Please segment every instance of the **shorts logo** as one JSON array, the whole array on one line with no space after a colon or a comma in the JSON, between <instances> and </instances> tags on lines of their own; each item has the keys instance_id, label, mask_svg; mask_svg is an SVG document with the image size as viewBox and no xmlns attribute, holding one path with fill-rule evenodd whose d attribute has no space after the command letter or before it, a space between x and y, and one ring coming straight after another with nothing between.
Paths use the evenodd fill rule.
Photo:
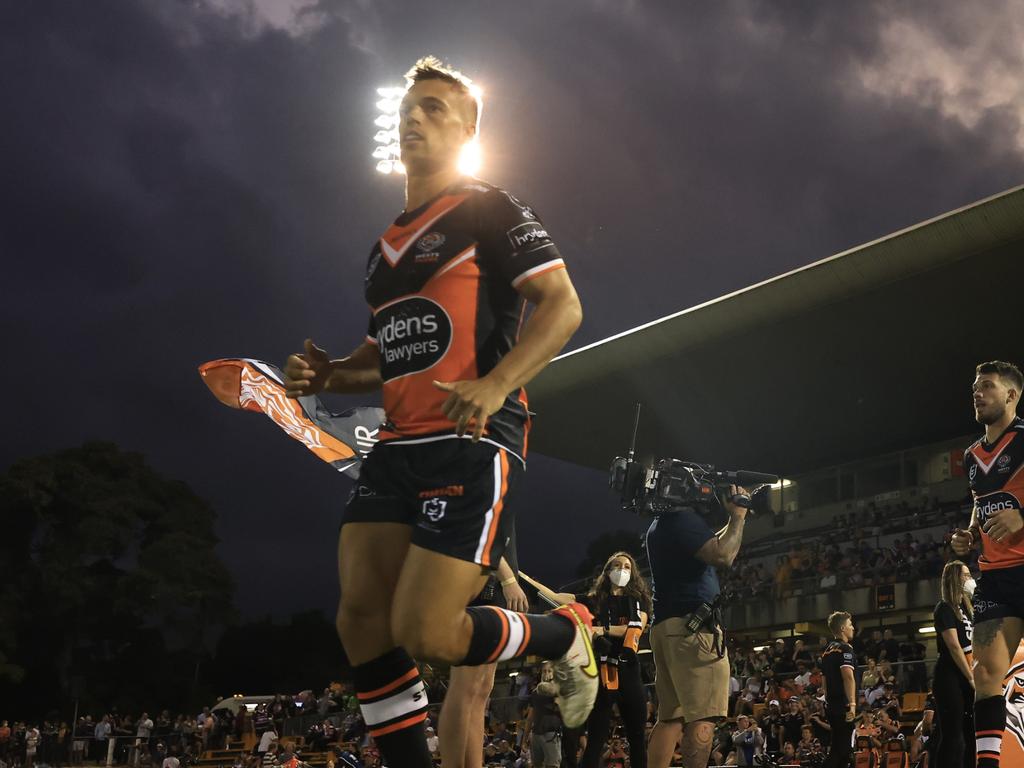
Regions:
<instances>
[{"instance_id":1,"label":"shorts logo","mask_svg":"<svg viewBox=\"0 0 1024 768\"><path fill-rule=\"evenodd\" d=\"M1020 504L1016 497L1009 493L1005 492L999 492L979 499L976 506L978 522L983 525L991 516L1001 511L1008 509L1021 509Z\"/></svg>"},{"instance_id":2,"label":"shorts logo","mask_svg":"<svg viewBox=\"0 0 1024 768\"><path fill-rule=\"evenodd\" d=\"M540 223L535 221L530 221L518 225L507 232L507 236L514 249L522 249L550 239L549 235Z\"/></svg>"},{"instance_id":3,"label":"shorts logo","mask_svg":"<svg viewBox=\"0 0 1024 768\"><path fill-rule=\"evenodd\" d=\"M436 251L440 246L444 244L446 237L441 233L435 231L421 237L417 244L417 249L423 252Z\"/></svg>"},{"instance_id":4,"label":"shorts logo","mask_svg":"<svg viewBox=\"0 0 1024 768\"><path fill-rule=\"evenodd\" d=\"M452 485L441 488L420 491L417 496L421 499L428 499L443 496L463 497L464 493L464 485Z\"/></svg>"},{"instance_id":5,"label":"shorts logo","mask_svg":"<svg viewBox=\"0 0 1024 768\"><path fill-rule=\"evenodd\" d=\"M452 322L445 310L437 303L424 297L414 296L393 303L375 313L380 348L382 376L385 382L404 376L428 370L442 360L449 350L452 340Z\"/></svg>"},{"instance_id":6,"label":"shorts logo","mask_svg":"<svg viewBox=\"0 0 1024 768\"><path fill-rule=\"evenodd\" d=\"M448 501L435 497L423 501L422 512L431 522L437 522L443 518L445 513Z\"/></svg>"}]
</instances>

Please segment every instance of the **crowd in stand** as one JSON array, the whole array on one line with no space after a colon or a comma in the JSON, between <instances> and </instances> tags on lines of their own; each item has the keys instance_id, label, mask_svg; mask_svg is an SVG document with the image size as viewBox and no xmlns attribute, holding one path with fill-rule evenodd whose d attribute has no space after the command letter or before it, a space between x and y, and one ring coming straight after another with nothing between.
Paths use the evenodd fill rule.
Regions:
<instances>
[{"instance_id":1,"label":"crowd in stand","mask_svg":"<svg viewBox=\"0 0 1024 768\"><path fill-rule=\"evenodd\" d=\"M144 712L137 718L113 712L97 718L83 715L73 733L66 722L0 724L0 761L8 768L106 762L109 739L115 738L114 761L122 765L185 768L196 763L204 750L224 749L231 742L253 744L234 759L234 768L298 768L305 756L325 753L329 768L379 767L379 753L366 731L354 693L337 683L317 697L310 690L295 696L277 696L251 710L241 705L236 712L206 708L196 716L172 716L166 710L153 717ZM799 638L789 643L780 639L769 647L730 650L731 718L717 728L713 764L751 766L767 759L790 765L817 766L828 747L829 730L822 699L820 657ZM858 658L859 734L876 749L901 733L901 694L928 690L923 645L915 639L899 641L889 630L867 630L854 640ZM494 689L495 700L504 699L505 706L488 708L484 764L493 768L529 768L529 747L522 743L528 699L536 680L530 669ZM438 708L445 694L444 679L428 670L423 671L433 706L427 724L428 749L440 760L440 745L436 733ZM629 765L628 747L617 724L604 750L606 766ZM586 740L583 734L576 744L566 743L564 749L581 753ZM299 750L285 735L287 725L293 735L304 735ZM649 701L649 727L654 724L656 705ZM908 735L907 749L917 748L919 741Z\"/></svg>"},{"instance_id":2,"label":"crowd in stand","mask_svg":"<svg viewBox=\"0 0 1024 768\"><path fill-rule=\"evenodd\" d=\"M723 597L728 601L756 598L785 597L799 590L804 594L835 588L852 588L899 582L923 578L938 578L946 561L951 557L949 543L954 527L950 527L943 536L906 532L891 543L883 545L878 543L883 531L881 525L848 525L842 517L834 530L816 537L809 537L793 543L788 552L776 556L771 567L762 562L752 562L752 558L741 555L722 582Z\"/></svg>"}]
</instances>

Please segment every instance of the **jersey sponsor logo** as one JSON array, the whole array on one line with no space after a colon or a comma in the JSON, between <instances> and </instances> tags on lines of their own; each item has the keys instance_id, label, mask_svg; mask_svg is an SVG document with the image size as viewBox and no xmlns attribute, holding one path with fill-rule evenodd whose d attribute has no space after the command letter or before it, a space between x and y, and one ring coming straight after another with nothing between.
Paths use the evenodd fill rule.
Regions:
<instances>
[{"instance_id":1,"label":"jersey sponsor logo","mask_svg":"<svg viewBox=\"0 0 1024 768\"><path fill-rule=\"evenodd\" d=\"M443 518L446 510L447 501L436 497L424 501L422 507L422 512L426 518L432 522L437 522Z\"/></svg>"},{"instance_id":2,"label":"jersey sponsor logo","mask_svg":"<svg viewBox=\"0 0 1024 768\"><path fill-rule=\"evenodd\" d=\"M526 247L533 245L541 241L549 239L549 235L540 223L535 221L530 221L517 225L508 231L507 235L513 247L517 250Z\"/></svg>"},{"instance_id":3,"label":"jersey sponsor logo","mask_svg":"<svg viewBox=\"0 0 1024 768\"><path fill-rule=\"evenodd\" d=\"M416 253L414 259L415 263L436 263L440 257L440 252L436 251L425 253Z\"/></svg>"},{"instance_id":4,"label":"jersey sponsor logo","mask_svg":"<svg viewBox=\"0 0 1024 768\"><path fill-rule=\"evenodd\" d=\"M975 479L977 474L978 468L977 464L971 464L969 471L969 478L972 483Z\"/></svg>"},{"instance_id":5,"label":"jersey sponsor logo","mask_svg":"<svg viewBox=\"0 0 1024 768\"><path fill-rule=\"evenodd\" d=\"M1020 510L1020 503L1014 495L1006 492L1000 492L984 497L978 501L976 509L977 511L978 522L983 525L991 516L1003 510L1008 509Z\"/></svg>"},{"instance_id":6,"label":"jersey sponsor logo","mask_svg":"<svg viewBox=\"0 0 1024 768\"><path fill-rule=\"evenodd\" d=\"M442 307L432 300L419 296L403 299L389 305L377 312L376 317L382 362L382 371L385 381L427 370L443 359L451 344L453 331L451 319Z\"/></svg>"},{"instance_id":7,"label":"jersey sponsor logo","mask_svg":"<svg viewBox=\"0 0 1024 768\"><path fill-rule=\"evenodd\" d=\"M1012 468L1011 464L1012 460L1011 456L1003 454L997 461L997 473L1008 473Z\"/></svg>"},{"instance_id":8,"label":"jersey sponsor logo","mask_svg":"<svg viewBox=\"0 0 1024 768\"><path fill-rule=\"evenodd\" d=\"M464 494L464 485L450 485L445 487L421 491L417 494L419 499L428 499L441 496L462 497Z\"/></svg>"}]
</instances>

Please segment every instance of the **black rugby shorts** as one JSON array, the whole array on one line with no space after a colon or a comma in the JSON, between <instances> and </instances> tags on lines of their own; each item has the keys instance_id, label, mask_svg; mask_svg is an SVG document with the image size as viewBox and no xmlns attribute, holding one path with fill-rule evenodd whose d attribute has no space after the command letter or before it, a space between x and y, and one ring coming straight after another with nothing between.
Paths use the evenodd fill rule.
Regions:
<instances>
[{"instance_id":1,"label":"black rugby shorts","mask_svg":"<svg viewBox=\"0 0 1024 768\"><path fill-rule=\"evenodd\" d=\"M1012 617L1024 618L1024 565L1005 568L983 570L973 597L974 625L984 621Z\"/></svg>"},{"instance_id":2,"label":"black rugby shorts","mask_svg":"<svg viewBox=\"0 0 1024 768\"><path fill-rule=\"evenodd\" d=\"M509 501L524 469L519 459L504 449L487 442L473 443L470 439L451 438L419 443L380 442L376 445L365 459L342 518L342 524L361 522L393 522L413 526L411 542L425 549L496 569L512 531L513 519Z\"/></svg>"}]
</instances>

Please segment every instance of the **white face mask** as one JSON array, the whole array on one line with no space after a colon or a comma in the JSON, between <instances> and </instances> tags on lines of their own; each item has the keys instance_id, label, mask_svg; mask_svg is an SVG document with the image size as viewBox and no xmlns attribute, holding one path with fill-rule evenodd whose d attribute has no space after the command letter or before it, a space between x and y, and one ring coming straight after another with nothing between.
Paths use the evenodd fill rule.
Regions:
<instances>
[{"instance_id":1,"label":"white face mask","mask_svg":"<svg viewBox=\"0 0 1024 768\"><path fill-rule=\"evenodd\" d=\"M964 591L968 597L973 597L977 584L975 578L967 578L964 583Z\"/></svg>"},{"instance_id":2,"label":"white face mask","mask_svg":"<svg viewBox=\"0 0 1024 768\"><path fill-rule=\"evenodd\" d=\"M609 578L616 587L624 587L629 583L631 575L629 571L617 568L610 571Z\"/></svg>"}]
</instances>

